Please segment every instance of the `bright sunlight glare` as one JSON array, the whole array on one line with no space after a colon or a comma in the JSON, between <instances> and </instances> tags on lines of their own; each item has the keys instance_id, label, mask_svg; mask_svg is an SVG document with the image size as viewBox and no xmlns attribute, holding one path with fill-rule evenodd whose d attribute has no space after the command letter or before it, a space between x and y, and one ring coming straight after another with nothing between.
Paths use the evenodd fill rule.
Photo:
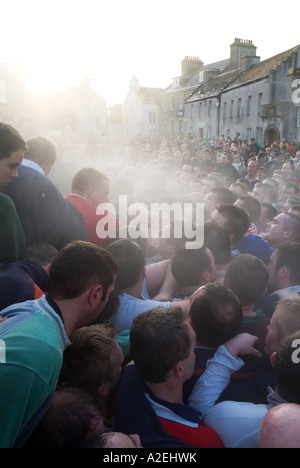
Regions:
<instances>
[{"instance_id":1,"label":"bright sunlight glare","mask_svg":"<svg viewBox=\"0 0 300 468\"><path fill-rule=\"evenodd\" d=\"M229 47L235 37L251 39L257 47L257 54L263 60L295 46L300 42L298 27L287 27L283 34L273 34L274 22L279 33L281 21L279 9L269 7L268 3L255 0L244 10L238 0L218 1L206 11L198 0L187 0L183 3L178 0L112 0L108 1L96 0L42 0L12 0L8 2L0 0L2 22L0 33L0 62L9 61L17 54L24 67L28 88L36 91L65 90L68 85L78 86L83 76L91 77L93 86L109 104L122 103L128 90L128 82L135 74L142 86L167 88L174 76L180 75L180 64L185 55L199 56L206 64L229 58ZM282 7L291 15L298 10L297 0L286 0Z\"/></svg>"}]
</instances>

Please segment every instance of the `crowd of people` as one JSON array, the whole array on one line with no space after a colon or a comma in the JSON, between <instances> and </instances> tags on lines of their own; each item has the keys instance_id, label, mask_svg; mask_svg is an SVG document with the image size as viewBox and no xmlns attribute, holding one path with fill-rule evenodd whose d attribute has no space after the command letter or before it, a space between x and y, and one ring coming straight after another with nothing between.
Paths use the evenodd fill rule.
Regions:
<instances>
[{"instance_id":1,"label":"crowd of people","mask_svg":"<svg viewBox=\"0 0 300 468\"><path fill-rule=\"evenodd\" d=\"M64 148L65 136L57 132L24 138L17 129L6 123L0 123L0 446L7 448L280 448L299 448L300 358L300 143L284 140L259 144L252 138L249 142L224 136L210 141L190 135L165 137L123 137L113 142L106 138L86 141L78 138ZM160 216L156 231L144 221L160 206L190 208L191 227L186 231L185 209L180 214L171 208L169 219ZM203 245L193 249L186 246L198 229L203 231ZM131 210L132 205L139 206L139 217ZM203 208L200 222L198 206Z\"/></svg>"}]
</instances>

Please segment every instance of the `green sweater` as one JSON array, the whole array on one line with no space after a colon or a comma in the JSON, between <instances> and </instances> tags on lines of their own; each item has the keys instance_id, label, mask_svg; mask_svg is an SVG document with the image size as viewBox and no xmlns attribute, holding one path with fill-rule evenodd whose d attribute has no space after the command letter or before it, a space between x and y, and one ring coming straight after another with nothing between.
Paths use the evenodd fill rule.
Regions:
<instances>
[{"instance_id":1,"label":"green sweater","mask_svg":"<svg viewBox=\"0 0 300 468\"><path fill-rule=\"evenodd\" d=\"M26 246L25 239L22 226L14 204L10 197L0 192L0 263L5 263L5 264L19 260Z\"/></svg>"}]
</instances>

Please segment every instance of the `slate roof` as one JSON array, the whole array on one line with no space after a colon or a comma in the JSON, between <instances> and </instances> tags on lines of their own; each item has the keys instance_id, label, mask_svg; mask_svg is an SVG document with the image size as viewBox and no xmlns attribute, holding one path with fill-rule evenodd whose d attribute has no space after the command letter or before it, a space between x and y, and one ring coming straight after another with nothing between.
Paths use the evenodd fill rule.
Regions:
<instances>
[{"instance_id":1,"label":"slate roof","mask_svg":"<svg viewBox=\"0 0 300 468\"><path fill-rule=\"evenodd\" d=\"M271 70L276 69L281 63L287 59L300 48L300 43L298 45L277 55L251 66L248 70L244 71L240 69L231 70L229 66L217 75L209 79L206 83L200 84L190 97L185 101L189 103L197 101L203 97L205 99L216 96L225 89L229 89L251 82L251 81L266 78L269 74ZM198 78L198 73L195 77Z\"/></svg>"}]
</instances>

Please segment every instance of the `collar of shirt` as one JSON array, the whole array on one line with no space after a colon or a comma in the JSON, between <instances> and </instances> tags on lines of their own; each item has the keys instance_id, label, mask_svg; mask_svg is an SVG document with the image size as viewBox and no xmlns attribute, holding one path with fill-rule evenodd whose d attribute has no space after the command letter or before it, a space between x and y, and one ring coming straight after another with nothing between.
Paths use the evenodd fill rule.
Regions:
<instances>
[{"instance_id":1,"label":"collar of shirt","mask_svg":"<svg viewBox=\"0 0 300 468\"><path fill-rule=\"evenodd\" d=\"M21 164L22 166L31 168L35 170L43 175L46 175L43 169L36 163L35 162L24 158Z\"/></svg>"}]
</instances>

